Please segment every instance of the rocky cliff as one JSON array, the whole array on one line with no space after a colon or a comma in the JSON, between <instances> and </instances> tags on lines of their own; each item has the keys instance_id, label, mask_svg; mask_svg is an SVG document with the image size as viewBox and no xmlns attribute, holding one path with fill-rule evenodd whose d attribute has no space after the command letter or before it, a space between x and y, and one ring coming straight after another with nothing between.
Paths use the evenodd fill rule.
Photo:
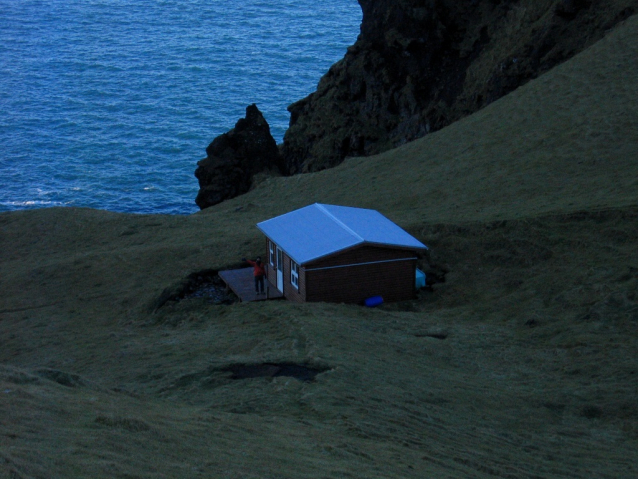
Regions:
<instances>
[{"instance_id":1,"label":"rocky cliff","mask_svg":"<svg viewBox=\"0 0 638 479\"><path fill-rule=\"evenodd\" d=\"M269 125L255 104L246 107L246 117L238 121L233 129L215 138L206 149L207 157L198 162L198 167L195 172L200 188L195 201L198 206L203 209L249 191L255 174L264 171L273 169L282 170L282 160L276 143L270 132Z\"/></svg>"},{"instance_id":2,"label":"rocky cliff","mask_svg":"<svg viewBox=\"0 0 638 479\"><path fill-rule=\"evenodd\" d=\"M340 62L336 63L320 81L316 92L289 107L291 119L282 150L287 174L315 171L334 166L348 156L365 156L381 152L435 131L478 110L574 55L603 37L607 31L638 10L637 0L360 0L363 13L361 32L358 39Z\"/></svg>"}]
</instances>

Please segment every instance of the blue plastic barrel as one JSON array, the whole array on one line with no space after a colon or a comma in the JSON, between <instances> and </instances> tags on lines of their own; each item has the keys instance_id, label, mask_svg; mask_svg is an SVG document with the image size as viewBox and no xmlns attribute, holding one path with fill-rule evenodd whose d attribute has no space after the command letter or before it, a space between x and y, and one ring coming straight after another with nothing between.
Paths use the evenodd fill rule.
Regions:
<instances>
[{"instance_id":1,"label":"blue plastic barrel","mask_svg":"<svg viewBox=\"0 0 638 479\"><path fill-rule=\"evenodd\" d=\"M366 307L375 307L380 305L384 302L382 296L378 295L365 299L364 303Z\"/></svg>"}]
</instances>

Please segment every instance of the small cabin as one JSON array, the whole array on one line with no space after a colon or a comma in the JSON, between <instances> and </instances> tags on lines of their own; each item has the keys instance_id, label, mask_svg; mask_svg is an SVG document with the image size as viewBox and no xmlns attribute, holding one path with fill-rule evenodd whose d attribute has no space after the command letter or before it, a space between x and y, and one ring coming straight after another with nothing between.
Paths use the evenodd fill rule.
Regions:
<instances>
[{"instance_id":1,"label":"small cabin","mask_svg":"<svg viewBox=\"0 0 638 479\"><path fill-rule=\"evenodd\" d=\"M299 302L318 302L363 303L368 297L380 296L387 302L414 299L416 290L417 253L427 250L426 246L376 210L321 204L317 203L256 224L266 237L266 266L267 280L289 300Z\"/></svg>"}]
</instances>

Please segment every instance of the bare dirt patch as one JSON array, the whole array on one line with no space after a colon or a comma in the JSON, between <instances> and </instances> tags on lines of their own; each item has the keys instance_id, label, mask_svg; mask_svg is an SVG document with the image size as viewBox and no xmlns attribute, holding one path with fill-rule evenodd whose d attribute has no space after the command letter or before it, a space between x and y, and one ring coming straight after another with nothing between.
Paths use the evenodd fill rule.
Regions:
<instances>
[{"instance_id":1,"label":"bare dirt patch","mask_svg":"<svg viewBox=\"0 0 638 479\"><path fill-rule=\"evenodd\" d=\"M317 375L328 370L329 368L322 368L290 363L264 363L260 364L240 364L232 365L222 369L224 371L232 372L231 379L237 380L264 377L274 378L283 376L292 377L301 381L312 382Z\"/></svg>"},{"instance_id":2,"label":"bare dirt patch","mask_svg":"<svg viewBox=\"0 0 638 479\"><path fill-rule=\"evenodd\" d=\"M169 302L178 302L187 299L203 299L210 303L219 305L223 304L228 305L235 303L239 300L236 295L226 288L225 283L219 278L217 270L210 269L192 273L179 282L165 289L157 300L153 303L153 310L157 310Z\"/></svg>"}]
</instances>

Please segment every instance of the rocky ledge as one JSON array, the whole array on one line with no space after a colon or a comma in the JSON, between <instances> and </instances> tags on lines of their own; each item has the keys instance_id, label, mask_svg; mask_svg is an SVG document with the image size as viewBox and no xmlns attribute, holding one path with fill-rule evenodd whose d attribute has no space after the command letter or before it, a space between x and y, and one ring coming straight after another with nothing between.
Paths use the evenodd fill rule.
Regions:
<instances>
[{"instance_id":1,"label":"rocky ledge","mask_svg":"<svg viewBox=\"0 0 638 479\"><path fill-rule=\"evenodd\" d=\"M605 32L638 10L638 0L470 0L461 2L454 0L359 0L363 13L361 32L355 45L349 48L345 58L333 66L321 80L315 93L289 107L291 119L282 150L287 174L315 171L334 166L348 156L365 156L381 152L435 131L480 109L581 51L604 36Z\"/></svg>"},{"instance_id":2,"label":"rocky ledge","mask_svg":"<svg viewBox=\"0 0 638 479\"><path fill-rule=\"evenodd\" d=\"M199 162L195 174L199 182L200 189L195 201L198 206L203 209L247 192L252 184L253 176L260 172L274 169L282 170L282 160L276 143L270 132L269 125L255 104L246 107L246 117L238 121L233 129L215 138L206 149L207 157Z\"/></svg>"}]
</instances>

